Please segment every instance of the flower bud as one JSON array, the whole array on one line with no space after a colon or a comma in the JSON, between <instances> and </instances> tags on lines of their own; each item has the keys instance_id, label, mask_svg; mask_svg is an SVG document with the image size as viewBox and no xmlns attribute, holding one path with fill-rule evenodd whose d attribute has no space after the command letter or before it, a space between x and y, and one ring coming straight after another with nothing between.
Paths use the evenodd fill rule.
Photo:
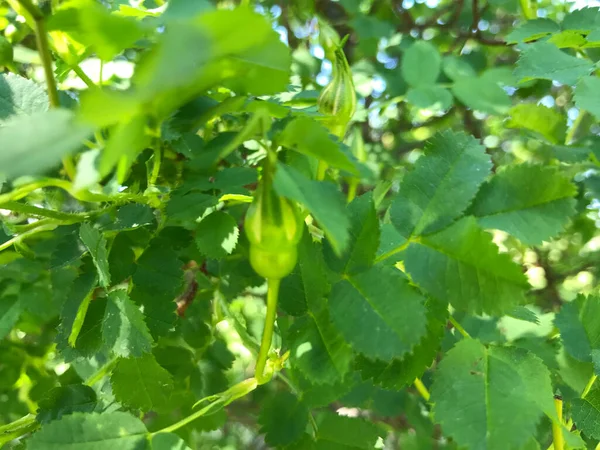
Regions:
<instances>
[{"instance_id":1,"label":"flower bud","mask_svg":"<svg viewBox=\"0 0 600 450\"><path fill-rule=\"evenodd\" d=\"M334 134L341 138L345 134L347 127L353 116L356 110L356 96L350 68L343 52L342 48L338 47L335 52L335 59L333 69L331 82L324 88L319 96L317 104L319 112L326 116L323 120L324 125Z\"/></svg>"}]
</instances>

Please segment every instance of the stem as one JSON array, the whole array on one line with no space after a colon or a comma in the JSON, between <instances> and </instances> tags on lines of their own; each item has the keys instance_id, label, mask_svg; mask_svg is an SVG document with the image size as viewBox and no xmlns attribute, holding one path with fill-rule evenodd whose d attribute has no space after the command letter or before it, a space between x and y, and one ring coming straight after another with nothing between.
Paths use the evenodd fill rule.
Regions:
<instances>
[{"instance_id":1,"label":"stem","mask_svg":"<svg viewBox=\"0 0 600 450\"><path fill-rule=\"evenodd\" d=\"M154 147L153 163L152 170L149 182L150 185L155 185L158 179L160 172L162 156L160 146Z\"/></svg>"},{"instance_id":2,"label":"stem","mask_svg":"<svg viewBox=\"0 0 600 450\"><path fill-rule=\"evenodd\" d=\"M326 172L328 167L327 163L321 160L319 160L317 169L317 173L316 177L317 181L323 181L325 178Z\"/></svg>"},{"instance_id":3,"label":"stem","mask_svg":"<svg viewBox=\"0 0 600 450\"><path fill-rule=\"evenodd\" d=\"M558 421L553 421L552 426L553 442L553 446L554 450L564 450L563 422L563 402L561 397L557 396L554 398L554 402L558 418Z\"/></svg>"},{"instance_id":4,"label":"stem","mask_svg":"<svg viewBox=\"0 0 600 450\"><path fill-rule=\"evenodd\" d=\"M592 388L594 384L597 379L597 375L594 374L589 380L587 384L582 393L581 398L585 398Z\"/></svg>"},{"instance_id":5,"label":"stem","mask_svg":"<svg viewBox=\"0 0 600 450\"><path fill-rule=\"evenodd\" d=\"M571 144L574 139L574 138L583 122L583 120L587 112L583 110L579 110L579 113L577 117L574 121L570 129L569 129L565 138L565 145L567 145Z\"/></svg>"},{"instance_id":6,"label":"stem","mask_svg":"<svg viewBox=\"0 0 600 450\"><path fill-rule=\"evenodd\" d=\"M430 393L428 390L419 378L416 378L413 383L415 387L419 393L423 398L425 401L429 402L430 398Z\"/></svg>"},{"instance_id":7,"label":"stem","mask_svg":"<svg viewBox=\"0 0 600 450\"><path fill-rule=\"evenodd\" d=\"M255 377L260 385L269 381L272 377L272 373L265 373L265 371L272 340L277 310L278 293L281 280L279 279L268 279L267 305L267 309L260 349L257 359L255 371Z\"/></svg>"},{"instance_id":8,"label":"stem","mask_svg":"<svg viewBox=\"0 0 600 450\"><path fill-rule=\"evenodd\" d=\"M449 320L453 326L464 338L468 338L470 339L471 337L467 331L460 325L452 315L449 315Z\"/></svg>"},{"instance_id":9,"label":"stem","mask_svg":"<svg viewBox=\"0 0 600 450\"><path fill-rule=\"evenodd\" d=\"M359 183L358 179L354 178L352 178L348 184L347 203L351 203L354 199L356 195L357 189Z\"/></svg>"},{"instance_id":10,"label":"stem","mask_svg":"<svg viewBox=\"0 0 600 450\"><path fill-rule=\"evenodd\" d=\"M119 358L113 358L106 363L102 366L84 382L86 385L91 386L100 381L103 377L109 373L116 364Z\"/></svg>"},{"instance_id":11,"label":"stem","mask_svg":"<svg viewBox=\"0 0 600 450\"><path fill-rule=\"evenodd\" d=\"M536 18L536 14L534 10L531 5L530 0L520 0L520 5L524 15L527 20L531 20Z\"/></svg>"},{"instance_id":12,"label":"stem","mask_svg":"<svg viewBox=\"0 0 600 450\"><path fill-rule=\"evenodd\" d=\"M44 217L65 221L77 222L86 220L91 214L87 212L83 213L70 213L51 210L35 206L14 201L9 201L2 204L0 209L3 209L33 216Z\"/></svg>"},{"instance_id":13,"label":"stem","mask_svg":"<svg viewBox=\"0 0 600 450\"><path fill-rule=\"evenodd\" d=\"M410 239L409 239L399 246L375 258L374 264L376 264L397 254L405 250L411 243L418 242L418 238L412 238Z\"/></svg>"},{"instance_id":14,"label":"stem","mask_svg":"<svg viewBox=\"0 0 600 450\"><path fill-rule=\"evenodd\" d=\"M69 66L82 81L90 88L94 88L95 84L91 78L77 65L73 65Z\"/></svg>"},{"instance_id":15,"label":"stem","mask_svg":"<svg viewBox=\"0 0 600 450\"><path fill-rule=\"evenodd\" d=\"M51 224L44 224L38 227L18 235L5 242L0 245L0 252L14 245L31 236L45 231L49 231L53 230L57 228L58 224L53 223Z\"/></svg>"}]
</instances>

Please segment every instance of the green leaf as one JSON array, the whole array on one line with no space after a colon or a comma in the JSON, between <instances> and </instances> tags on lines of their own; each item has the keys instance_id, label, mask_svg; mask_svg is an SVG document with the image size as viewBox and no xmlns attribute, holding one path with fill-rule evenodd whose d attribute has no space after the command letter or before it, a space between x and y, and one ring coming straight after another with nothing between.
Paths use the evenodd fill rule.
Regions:
<instances>
[{"instance_id":1,"label":"green leaf","mask_svg":"<svg viewBox=\"0 0 600 450\"><path fill-rule=\"evenodd\" d=\"M359 272L367 269L373 264L379 244L380 231L379 226L379 222L372 198L371 194L366 194L354 199L347 207L347 215L350 219L351 224L349 231L350 236L348 244L343 254L339 257L335 255L329 246L325 246L325 253L326 261L331 268L335 271L346 274Z\"/></svg>"},{"instance_id":2,"label":"green leaf","mask_svg":"<svg viewBox=\"0 0 600 450\"><path fill-rule=\"evenodd\" d=\"M538 358L522 349L491 346L487 348L477 340L467 339L461 341L445 355L436 372L431 391L434 419L441 425L444 433L454 439L459 445L474 449L502 450L519 448L535 435L537 425L544 413L549 414L554 411L552 387L548 370Z\"/></svg>"},{"instance_id":3,"label":"green leaf","mask_svg":"<svg viewBox=\"0 0 600 450\"><path fill-rule=\"evenodd\" d=\"M26 116L47 111L49 107L48 97L43 87L35 82L9 72L8 74L0 74L0 127L4 126L8 121L16 116Z\"/></svg>"},{"instance_id":4,"label":"green leaf","mask_svg":"<svg viewBox=\"0 0 600 450\"><path fill-rule=\"evenodd\" d=\"M98 221L102 223L102 229L106 231L127 231L136 229L140 227L147 226L153 224L155 221L153 210L149 206L137 203L132 203L123 206L118 209L115 217L110 217L107 215L101 217Z\"/></svg>"},{"instance_id":5,"label":"green leaf","mask_svg":"<svg viewBox=\"0 0 600 450\"><path fill-rule=\"evenodd\" d=\"M175 434L171 433L160 433L152 436L152 450L192 450L185 442L184 440ZM170 0L169 5L173 2Z\"/></svg>"},{"instance_id":6,"label":"green leaf","mask_svg":"<svg viewBox=\"0 0 600 450\"><path fill-rule=\"evenodd\" d=\"M525 294L528 284L521 268L513 262L508 254L500 254L497 247L493 244L491 235L480 229L474 218L464 218L442 231L422 238L417 242L411 244L405 252L405 266L413 281L435 297L449 301L455 309L473 314L502 314L525 302Z\"/></svg>"},{"instance_id":7,"label":"green leaf","mask_svg":"<svg viewBox=\"0 0 600 450\"><path fill-rule=\"evenodd\" d=\"M464 78L471 78L476 76L476 73L472 66L463 58L458 57L454 55L446 55L443 59L443 71L445 75L449 78L454 81L458 81Z\"/></svg>"},{"instance_id":8,"label":"green leaf","mask_svg":"<svg viewBox=\"0 0 600 450\"><path fill-rule=\"evenodd\" d=\"M425 85L431 85L435 83L441 71L441 57L437 48L429 42L420 40L411 45L404 53L401 64L401 71L404 78L409 85L415 87Z\"/></svg>"},{"instance_id":9,"label":"green leaf","mask_svg":"<svg viewBox=\"0 0 600 450\"><path fill-rule=\"evenodd\" d=\"M184 20L204 12L213 10L214 7L209 0L197 0L193 2L190 2L186 0L169 0L166 10L161 17L167 21L180 20Z\"/></svg>"},{"instance_id":10,"label":"green leaf","mask_svg":"<svg viewBox=\"0 0 600 450\"><path fill-rule=\"evenodd\" d=\"M381 386L387 389L399 390L408 385L412 384L416 378L420 377L433 362L437 354L445 332L448 314L447 304L429 298L427 302L427 330L425 335L409 354L400 359L395 359L389 362L370 359L359 354L356 363L356 367L361 373L362 379L372 379L374 384Z\"/></svg>"},{"instance_id":11,"label":"green leaf","mask_svg":"<svg viewBox=\"0 0 600 450\"><path fill-rule=\"evenodd\" d=\"M593 69L593 64L588 60L571 56L560 50L553 44L545 42L537 42L532 44L528 44L523 50L517 64L515 72L515 76L522 81L539 78L540 79L546 79L569 85L575 85L580 78L589 75Z\"/></svg>"},{"instance_id":12,"label":"green leaf","mask_svg":"<svg viewBox=\"0 0 600 450\"><path fill-rule=\"evenodd\" d=\"M571 412L573 419L573 421L577 427L577 430L581 430L585 435L595 439L600 439L600 389L597 388L590 391L585 398L576 398L571 403Z\"/></svg>"},{"instance_id":13,"label":"green leaf","mask_svg":"<svg viewBox=\"0 0 600 450\"><path fill-rule=\"evenodd\" d=\"M239 230L235 219L230 215L220 211L216 211L203 218L196 228L196 235L195 239L198 250L209 258L220 259L232 253L237 243L239 235Z\"/></svg>"},{"instance_id":14,"label":"green leaf","mask_svg":"<svg viewBox=\"0 0 600 450\"><path fill-rule=\"evenodd\" d=\"M555 318L555 325L560 331L563 344L567 352L573 357L580 361L589 362L593 361L592 354L596 351L600 350L600 327L596 318L600 316L600 297L579 295L574 301L568 303L564 303Z\"/></svg>"},{"instance_id":15,"label":"green leaf","mask_svg":"<svg viewBox=\"0 0 600 450\"><path fill-rule=\"evenodd\" d=\"M79 237L91 255L98 272L100 284L106 288L110 286L110 274L108 261L107 242L101 232L88 223L83 223L80 228Z\"/></svg>"},{"instance_id":16,"label":"green leaf","mask_svg":"<svg viewBox=\"0 0 600 450\"><path fill-rule=\"evenodd\" d=\"M164 368L159 365L150 353L138 358L132 357L125 359L120 359L111 376L111 383L113 392L117 401L129 408L138 409L144 412L153 411L164 411L169 405L169 401L174 388L172 377Z\"/></svg>"},{"instance_id":17,"label":"green leaf","mask_svg":"<svg viewBox=\"0 0 600 450\"><path fill-rule=\"evenodd\" d=\"M507 35L505 39L507 43L516 43L534 41L553 33L560 31L559 25L551 19L543 18L538 18L533 20L529 20L513 30Z\"/></svg>"},{"instance_id":18,"label":"green leaf","mask_svg":"<svg viewBox=\"0 0 600 450\"><path fill-rule=\"evenodd\" d=\"M469 108L489 114L505 114L509 109L511 105L511 99L508 95L496 81L488 77L470 78L465 77L456 80L452 87L452 91L455 96Z\"/></svg>"},{"instance_id":19,"label":"green leaf","mask_svg":"<svg viewBox=\"0 0 600 450\"><path fill-rule=\"evenodd\" d=\"M418 291L410 285L404 276L396 268L384 266L376 266L363 273L352 275L333 286L329 301L330 315L336 327L355 350L371 357L387 361L401 357L412 350L426 333L426 315L424 299Z\"/></svg>"},{"instance_id":20,"label":"green leaf","mask_svg":"<svg viewBox=\"0 0 600 450\"><path fill-rule=\"evenodd\" d=\"M24 175L34 175L39 174L58 165L62 157L78 149L91 132L90 128L75 120L73 112L65 109L54 109L49 111L37 112L30 115L17 116L5 122L0 130L0 172L9 178L13 178ZM30 132L35 128L35 133Z\"/></svg>"},{"instance_id":21,"label":"green leaf","mask_svg":"<svg viewBox=\"0 0 600 450\"><path fill-rule=\"evenodd\" d=\"M185 224L192 221L194 226L196 219L200 217L205 213L207 209L217 204L217 197L200 192L177 189L172 193L165 210L167 217L168 223L174 225Z\"/></svg>"},{"instance_id":22,"label":"green leaf","mask_svg":"<svg viewBox=\"0 0 600 450\"><path fill-rule=\"evenodd\" d=\"M294 270L289 276L282 279L280 289L279 307L288 314L295 316L303 315L308 310L309 304L318 303L325 298L330 288L330 284L327 278L325 263L322 251L322 245L314 241L309 231L304 229L301 241L298 246L298 262Z\"/></svg>"},{"instance_id":23,"label":"green leaf","mask_svg":"<svg viewBox=\"0 0 600 450\"><path fill-rule=\"evenodd\" d=\"M335 141L333 136L329 134L326 128L311 118L301 116L290 121L278 137L278 143L306 155L312 156L328 164L333 167L348 171L353 174L358 175L358 171L354 164L340 148L339 142Z\"/></svg>"},{"instance_id":24,"label":"green leaf","mask_svg":"<svg viewBox=\"0 0 600 450\"><path fill-rule=\"evenodd\" d=\"M314 384L332 384L343 379L349 369L353 354L351 349L332 323L324 300L314 301L313 306L307 315L296 319L289 332L290 338L291 361L294 366L298 368L309 381Z\"/></svg>"},{"instance_id":25,"label":"green leaf","mask_svg":"<svg viewBox=\"0 0 600 450\"><path fill-rule=\"evenodd\" d=\"M48 22L48 31L62 31L67 33L80 43L92 47L99 57L105 61L110 61L125 49L132 46L136 41L143 37L143 28L140 22L132 18L110 13L108 9L100 4L87 0L80 0L76 2L72 2L54 13Z\"/></svg>"},{"instance_id":26,"label":"green leaf","mask_svg":"<svg viewBox=\"0 0 600 450\"><path fill-rule=\"evenodd\" d=\"M260 432L265 434L265 442L272 447L286 446L301 438L308 423L308 418L309 412L308 408L291 393L285 391L281 391L263 404L258 421L261 426Z\"/></svg>"},{"instance_id":27,"label":"green leaf","mask_svg":"<svg viewBox=\"0 0 600 450\"><path fill-rule=\"evenodd\" d=\"M470 210L482 227L502 230L516 237L526 244L536 245L548 240L562 231L575 211L577 188L566 176L562 175L557 167L551 167L528 165L518 165L507 167L493 176L480 190Z\"/></svg>"},{"instance_id":28,"label":"green leaf","mask_svg":"<svg viewBox=\"0 0 600 450\"><path fill-rule=\"evenodd\" d=\"M134 304L125 291L120 289L111 292L108 296L108 300L102 325L102 330L103 340L110 349L118 356L126 357L131 356L138 356L151 351L151 347L153 340L144 320L144 316L138 306Z\"/></svg>"},{"instance_id":29,"label":"green leaf","mask_svg":"<svg viewBox=\"0 0 600 450\"><path fill-rule=\"evenodd\" d=\"M491 169L490 159L485 150L475 139L465 134L448 131L436 135L428 144L424 154L416 163L414 169L405 176L402 182L400 192L393 202L390 212L392 222L401 235L407 238L437 231L445 227L462 214L469 204Z\"/></svg>"},{"instance_id":30,"label":"green leaf","mask_svg":"<svg viewBox=\"0 0 600 450\"><path fill-rule=\"evenodd\" d=\"M521 128L538 133L551 143L563 143L565 139L566 129L566 122L565 117L556 110L540 105L524 103L514 106L510 111L510 120L506 126L513 128Z\"/></svg>"},{"instance_id":31,"label":"green leaf","mask_svg":"<svg viewBox=\"0 0 600 450\"><path fill-rule=\"evenodd\" d=\"M43 424L55 420L59 419L63 416L77 412L86 413L94 411L96 404L96 393L91 387L80 384L73 384L54 388L48 392L44 398L39 403L39 409L36 418L37 421Z\"/></svg>"},{"instance_id":32,"label":"green leaf","mask_svg":"<svg viewBox=\"0 0 600 450\"><path fill-rule=\"evenodd\" d=\"M584 32L588 32L596 27L597 29L600 24L600 13L598 8L589 7L585 7L580 9L574 10L567 14L565 16L561 24L561 28L565 30L578 30Z\"/></svg>"},{"instance_id":33,"label":"green leaf","mask_svg":"<svg viewBox=\"0 0 600 450\"><path fill-rule=\"evenodd\" d=\"M385 433L372 423L360 418L355 418L340 416L331 412L327 412L322 415L318 421L317 443L316 450L327 450L373 449L380 437L384 437Z\"/></svg>"},{"instance_id":34,"label":"green leaf","mask_svg":"<svg viewBox=\"0 0 600 450\"><path fill-rule=\"evenodd\" d=\"M423 109L429 109L439 111L446 110L452 106L453 101L452 96L448 90L439 86L433 85L423 85L414 88L410 88L406 94L406 101L418 108Z\"/></svg>"},{"instance_id":35,"label":"green leaf","mask_svg":"<svg viewBox=\"0 0 600 450\"><path fill-rule=\"evenodd\" d=\"M574 95L575 102L578 108L589 111L592 114L598 119L600 116L600 78L594 76L586 77L581 78L576 87Z\"/></svg>"},{"instance_id":36,"label":"green leaf","mask_svg":"<svg viewBox=\"0 0 600 450\"><path fill-rule=\"evenodd\" d=\"M296 169L279 163L274 180L274 187L278 194L303 204L314 217L324 231L335 252L339 254L346 248L349 238L348 230L350 223L346 212L344 199L342 195L332 183L326 182L319 182L308 179Z\"/></svg>"},{"instance_id":37,"label":"green leaf","mask_svg":"<svg viewBox=\"0 0 600 450\"><path fill-rule=\"evenodd\" d=\"M80 450L138 450L146 448L147 430L141 420L125 412L106 412L101 414L89 414L77 413L63 417L59 420L46 424L27 441L27 448L31 450L62 450L70 448Z\"/></svg>"},{"instance_id":38,"label":"green leaf","mask_svg":"<svg viewBox=\"0 0 600 450\"><path fill-rule=\"evenodd\" d=\"M18 320L22 312L26 309L25 304L18 295L2 295L0 298L0 339L2 339L9 334L11 330Z\"/></svg>"}]
</instances>

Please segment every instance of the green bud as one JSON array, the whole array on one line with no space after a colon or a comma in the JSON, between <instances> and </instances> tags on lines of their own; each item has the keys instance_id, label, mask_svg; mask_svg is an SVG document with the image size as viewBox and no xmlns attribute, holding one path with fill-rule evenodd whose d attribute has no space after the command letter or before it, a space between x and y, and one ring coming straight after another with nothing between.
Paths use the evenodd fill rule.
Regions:
<instances>
[{"instance_id":1,"label":"green bud","mask_svg":"<svg viewBox=\"0 0 600 450\"><path fill-rule=\"evenodd\" d=\"M356 110L356 95L352 78L352 74L342 48L338 47L335 52L335 57L331 82L324 88L319 96L317 104L319 112L326 116L323 120L324 125L334 134L341 138L345 134L347 127L353 116Z\"/></svg>"}]
</instances>

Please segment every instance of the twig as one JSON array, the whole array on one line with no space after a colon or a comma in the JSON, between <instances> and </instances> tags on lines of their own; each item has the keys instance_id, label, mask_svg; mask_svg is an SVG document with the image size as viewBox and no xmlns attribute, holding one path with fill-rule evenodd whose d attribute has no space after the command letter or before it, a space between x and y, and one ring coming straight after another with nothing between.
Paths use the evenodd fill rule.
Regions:
<instances>
[{"instance_id":1,"label":"twig","mask_svg":"<svg viewBox=\"0 0 600 450\"><path fill-rule=\"evenodd\" d=\"M467 338L471 338L470 334L460 325L452 315L449 315L449 320L450 322L453 326L463 337Z\"/></svg>"}]
</instances>

